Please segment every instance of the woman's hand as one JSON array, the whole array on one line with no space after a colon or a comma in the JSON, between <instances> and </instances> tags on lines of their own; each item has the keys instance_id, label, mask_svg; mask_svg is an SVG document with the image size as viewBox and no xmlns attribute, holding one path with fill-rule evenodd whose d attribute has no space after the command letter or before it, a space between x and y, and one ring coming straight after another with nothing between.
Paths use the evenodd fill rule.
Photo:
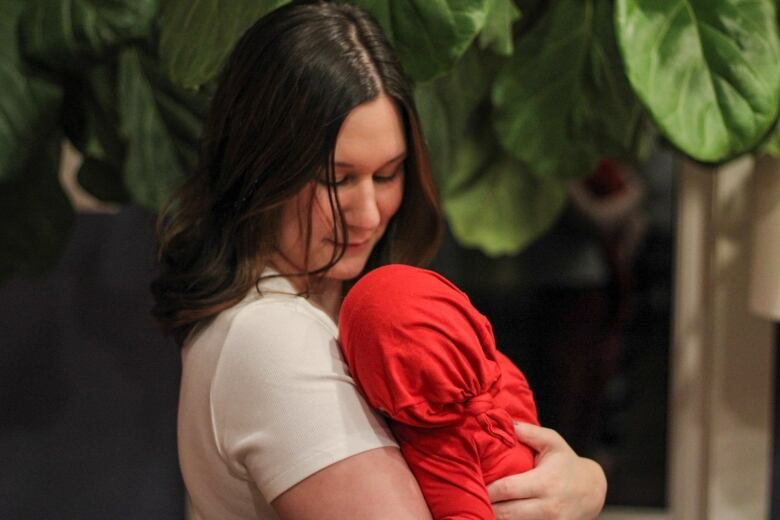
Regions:
<instances>
[{"instance_id":1,"label":"woman's hand","mask_svg":"<svg viewBox=\"0 0 780 520\"><path fill-rule=\"evenodd\" d=\"M536 520L591 520L597 517L603 507L607 488L606 477L601 467L594 461L578 456L558 433L550 429L525 423L515 423L518 439L536 451L536 467L528 472L499 479L487 487L497 520L513 519Z\"/></svg>"}]
</instances>

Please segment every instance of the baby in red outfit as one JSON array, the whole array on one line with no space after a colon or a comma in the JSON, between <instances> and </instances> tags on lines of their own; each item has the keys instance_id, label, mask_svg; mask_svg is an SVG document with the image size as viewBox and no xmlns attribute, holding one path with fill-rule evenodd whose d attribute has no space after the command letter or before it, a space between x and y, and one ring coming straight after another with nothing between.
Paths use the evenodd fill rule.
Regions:
<instances>
[{"instance_id":1,"label":"baby in red outfit","mask_svg":"<svg viewBox=\"0 0 780 520\"><path fill-rule=\"evenodd\" d=\"M369 404L388 417L390 426L435 518L440 519L494 519L486 485L499 478L529 470L534 466L534 452L516 439L512 419L538 424L533 396L523 375L512 362L497 350L489 321L472 306L467 296L448 280L432 271L401 265L390 265L373 270L361 278L346 296L339 314L340 344L354 380Z\"/></svg>"}]
</instances>

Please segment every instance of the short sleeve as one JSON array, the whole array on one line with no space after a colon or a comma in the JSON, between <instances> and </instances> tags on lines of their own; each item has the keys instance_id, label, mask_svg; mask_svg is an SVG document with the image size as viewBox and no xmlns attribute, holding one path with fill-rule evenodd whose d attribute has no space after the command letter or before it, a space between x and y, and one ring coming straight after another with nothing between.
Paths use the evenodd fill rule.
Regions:
<instances>
[{"instance_id":1,"label":"short sleeve","mask_svg":"<svg viewBox=\"0 0 780 520\"><path fill-rule=\"evenodd\" d=\"M303 299L286 302L256 302L241 310L234 319L225 341L210 392L211 410L215 439L220 455L236 476L253 481L268 502L305 478L335 462L368 450L386 446L397 446L385 423L365 402L359 394L343 360L335 335L335 326L314 315Z\"/></svg>"}]
</instances>

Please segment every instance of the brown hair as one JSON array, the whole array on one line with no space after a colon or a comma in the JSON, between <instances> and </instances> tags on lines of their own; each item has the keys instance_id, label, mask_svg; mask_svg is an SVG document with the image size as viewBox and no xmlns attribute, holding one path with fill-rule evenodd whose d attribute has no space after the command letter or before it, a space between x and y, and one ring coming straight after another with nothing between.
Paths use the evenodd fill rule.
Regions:
<instances>
[{"instance_id":1,"label":"brown hair","mask_svg":"<svg viewBox=\"0 0 780 520\"><path fill-rule=\"evenodd\" d=\"M236 304L258 281L276 242L282 205L324 172L329 182L334 180L334 153L337 135L350 110L384 93L394 100L401 110L409 150L402 205L369 259L367 269L389 262L423 265L434 255L441 231L440 213L410 83L376 22L363 10L355 6L320 2L295 2L273 11L256 22L239 40L222 73L204 126L197 168L162 211L158 223L160 274L151 287L156 302L152 313L180 345L197 324ZM328 182L332 216L346 237L346 228L335 189ZM344 249L335 251L329 264L305 275L322 275L342 257ZM305 236L309 243L311 222Z\"/></svg>"}]
</instances>

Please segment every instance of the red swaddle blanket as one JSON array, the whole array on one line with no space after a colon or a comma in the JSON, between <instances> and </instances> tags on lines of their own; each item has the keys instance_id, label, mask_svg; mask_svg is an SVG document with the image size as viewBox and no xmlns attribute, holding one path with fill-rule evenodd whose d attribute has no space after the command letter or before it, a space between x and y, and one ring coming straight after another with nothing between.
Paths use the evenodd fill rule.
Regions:
<instances>
[{"instance_id":1,"label":"red swaddle blanket","mask_svg":"<svg viewBox=\"0 0 780 520\"><path fill-rule=\"evenodd\" d=\"M346 296L341 309L339 322L341 347L355 382L369 404L387 416L394 434L435 518L440 519L486 519L494 517L485 486L496 479L533 468L534 455L531 449L517 441L511 419L538 424L534 400L524 376L496 347L490 322L472 306L466 294L445 278L431 271L402 265L390 265L372 271L361 278Z\"/></svg>"}]
</instances>

